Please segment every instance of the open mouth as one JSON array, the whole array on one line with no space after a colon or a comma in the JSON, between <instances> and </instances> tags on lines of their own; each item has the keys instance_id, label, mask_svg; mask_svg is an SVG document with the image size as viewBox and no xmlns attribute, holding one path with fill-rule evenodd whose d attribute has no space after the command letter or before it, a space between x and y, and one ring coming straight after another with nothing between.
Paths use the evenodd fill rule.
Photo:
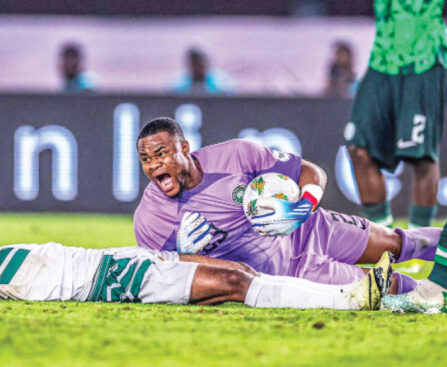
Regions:
<instances>
[{"instance_id":1,"label":"open mouth","mask_svg":"<svg viewBox=\"0 0 447 367\"><path fill-rule=\"evenodd\" d=\"M159 185L159 187L163 190L161 191L167 192L173 189L173 180L171 175L167 173L163 173L161 174L156 176L155 178L157 181Z\"/></svg>"}]
</instances>

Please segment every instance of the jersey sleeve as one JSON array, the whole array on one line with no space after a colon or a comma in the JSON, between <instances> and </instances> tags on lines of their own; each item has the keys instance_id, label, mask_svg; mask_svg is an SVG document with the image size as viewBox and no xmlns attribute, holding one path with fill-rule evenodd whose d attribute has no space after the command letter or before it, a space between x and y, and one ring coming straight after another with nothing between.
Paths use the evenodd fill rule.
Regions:
<instances>
[{"instance_id":1,"label":"jersey sleeve","mask_svg":"<svg viewBox=\"0 0 447 367\"><path fill-rule=\"evenodd\" d=\"M177 226L176 219L173 214L177 212L176 208L161 202L146 192L141 201L134 214L134 231L138 246L156 250L166 250L171 251L176 249L175 230Z\"/></svg>"},{"instance_id":2,"label":"jersey sleeve","mask_svg":"<svg viewBox=\"0 0 447 367\"><path fill-rule=\"evenodd\" d=\"M272 150L261 145L260 144L244 140L240 147L239 155L243 156L246 163L244 168L247 173L253 173L255 177L265 173L272 172L283 174L291 178L297 182L301 172L302 164L302 157L291 153L281 152L274 149Z\"/></svg>"}]
</instances>

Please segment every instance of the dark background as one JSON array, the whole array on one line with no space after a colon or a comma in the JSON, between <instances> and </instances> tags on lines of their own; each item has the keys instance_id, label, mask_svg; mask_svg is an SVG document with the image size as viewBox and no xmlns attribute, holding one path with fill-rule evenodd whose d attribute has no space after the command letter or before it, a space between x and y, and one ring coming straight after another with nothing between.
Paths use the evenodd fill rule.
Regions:
<instances>
[{"instance_id":1,"label":"dark background","mask_svg":"<svg viewBox=\"0 0 447 367\"><path fill-rule=\"evenodd\" d=\"M108 15L161 16L184 15L194 16L215 15L253 15L276 16L325 15L341 16L348 15L373 16L373 0L229 0L225 1L219 0L197 0L193 1L181 0L171 0L167 1L155 0L76 0L72 1L56 0L1 0L0 5L0 13L13 14L60 14L83 15Z\"/></svg>"},{"instance_id":2,"label":"dark background","mask_svg":"<svg viewBox=\"0 0 447 367\"><path fill-rule=\"evenodd\" d=\"M118 104L131 102L138 106L141 115L140 124L158 116L173 116L175 109L182 103L194 103L200 107L203 115L202 133L202 146L235 138L242 129L250 127L263 131L273 127L282 127L293 131L301 141L303 157L322 166L328 174L329 179L323 203L326 208L360 214L359 208L342 195L335 181L334 163L337 150L343 143L343 129L348 120L351 102L346 100L339 100L283 98L219 98L211 97L185 98L168 96L110 95L69 96L65 95L2 95L0 99L0 125L1 129L0 144L0 167L2 174L0 178L0 210L132 212L139 201L121 202L115 199L112 192L113 142L113 111ZM51 193L51 154L45 150L40 157L40 189L38 199L31 201L18 200L13 192L14 132L20 125L30 125L36 128L49 124L60 125L69 129L75 135L78 145L78 196L72 201L65 202L56 200ZM403 176L404 188L392 202L396 215L405 215L408 207L409 182L408 171ZM142 173L140 179L141 193L148 181ZM445 160L441 160L443 165L441 171L447 172ZM446 207L440 209L440 215L447 215ZM445 155L447 147L445 143L442 148Z\"/></svg>"}]
</instances>

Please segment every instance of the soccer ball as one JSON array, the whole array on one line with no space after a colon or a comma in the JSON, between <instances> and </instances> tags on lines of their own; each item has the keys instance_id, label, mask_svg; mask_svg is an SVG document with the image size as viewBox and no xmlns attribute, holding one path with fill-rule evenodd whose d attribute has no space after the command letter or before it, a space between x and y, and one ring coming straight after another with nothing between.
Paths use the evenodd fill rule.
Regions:
<instances>
[{"instance_id":1,"label":"soccer ball","mask_svg":"<svg viewBox=\"0 0 447 367\"><path fill-rule=\"evenodd\" d=\"M300 189L295 181L287 176L277 173L267 173L256 177L247 185L243 199L243 203L244 213L250 221L253 216L266 214L272 210L257 206L257 199L264 197L274 197L289 201L297 202L300 194Z\"/></svg>"}]
</instances>

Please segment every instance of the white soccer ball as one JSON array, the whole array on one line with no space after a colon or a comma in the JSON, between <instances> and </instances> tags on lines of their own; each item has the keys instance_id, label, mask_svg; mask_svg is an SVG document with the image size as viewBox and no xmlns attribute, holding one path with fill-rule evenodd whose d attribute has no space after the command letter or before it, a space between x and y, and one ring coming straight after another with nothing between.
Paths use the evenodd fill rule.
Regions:
<instances>
[{"instance_id":1,"label":"white soccer ball","mask_svg":"<svg viewBox=\"0 0 447 367\"><path fill-rule=\"evenodd\" d=\"M272 210L257 206L257 199L264 197L274 197L289 201L297 202L300 194L300 189L295 181L287 176L277 173L267 173L256 177L247 185L243 199L243 203L244 213L250 221L253 216L266 214Z\"/></svg>"}]
</instances>

